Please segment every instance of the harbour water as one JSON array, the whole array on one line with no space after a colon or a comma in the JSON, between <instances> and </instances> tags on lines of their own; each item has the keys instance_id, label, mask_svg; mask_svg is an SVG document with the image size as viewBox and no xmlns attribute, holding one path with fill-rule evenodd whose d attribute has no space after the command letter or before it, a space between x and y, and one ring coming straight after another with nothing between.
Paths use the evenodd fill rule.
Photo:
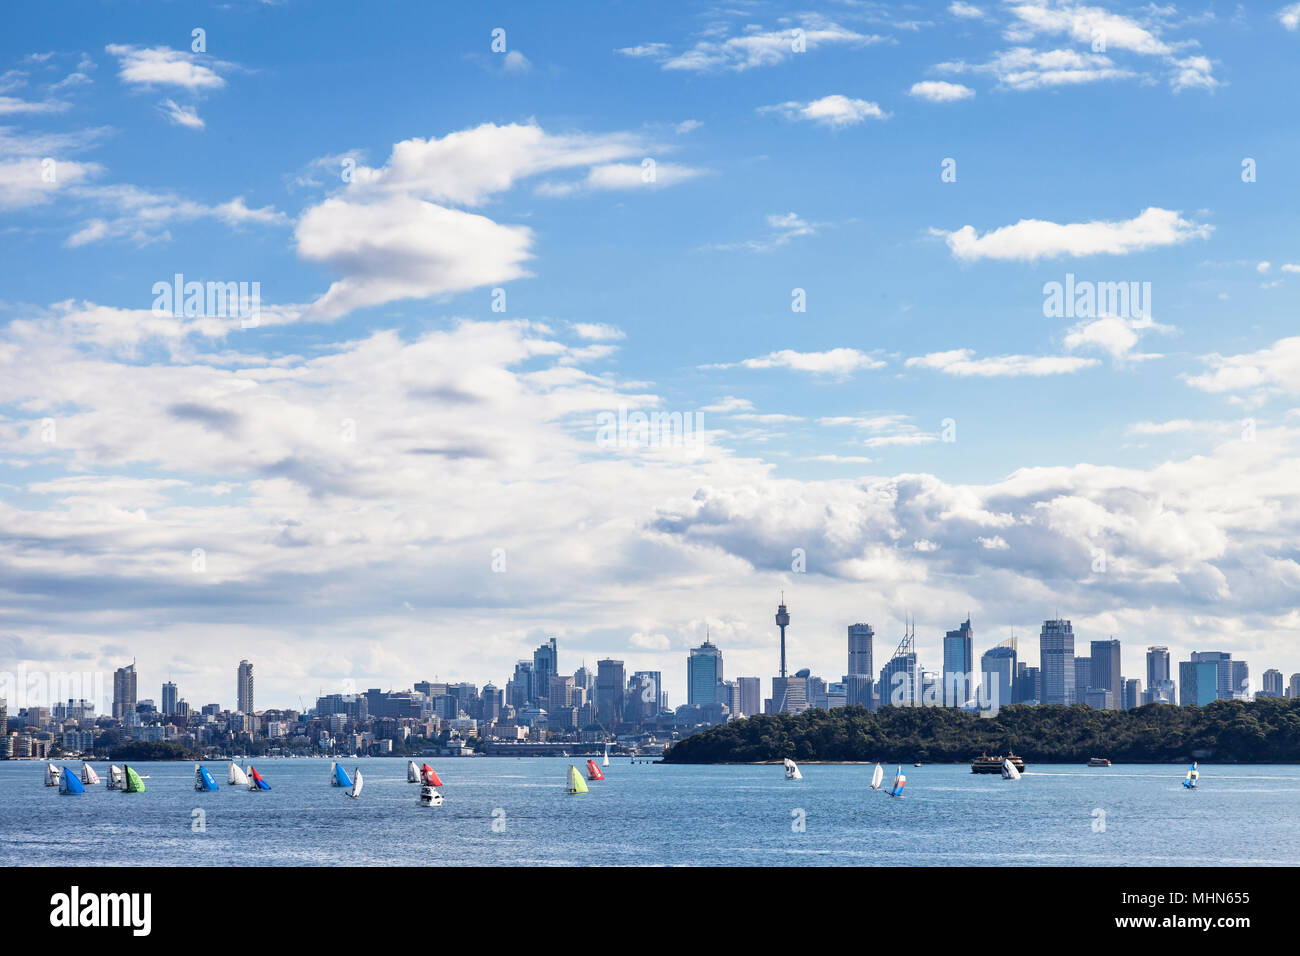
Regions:
<instances>
[{"instance_id":1,"label":"harbour water","mask_svg":"<svg viewBox=\"0 0 1300 956\"><path fill-rule=\"evenodd\" d=\"M1186 767L1173 765L1033 766L1018 783L970 773L968 765L904 766L907 783L902 800L868 789L873 766L804 765L802 781L786 781L780 766L685 766L632 763L616 757L586 795L570 796L564 790L566 767L586 759L486 757L430 760L444 783L445 806L417 807L418 786L406 781L406 759L345 760L348 772L359 766L366 780L359 800L328 784L329 760L286 759L253 761L273 789L262 794L227 786L225 762L207 762L222 788L213 794L193 791L193 763L135 764L148 777L146 793L129 795L90 785L83 796L65 796L43 785L44 762L0 761L0 866L41 865L883 865L1179 865L1232 866L1294 864L1300 855L1300 766L1201 766L1200 789L1190 792L1180 785ZM884 789L888 788L896 767L887 766ZM108 764L94 764L103 779Z\"/></svg>"}]
</instances>

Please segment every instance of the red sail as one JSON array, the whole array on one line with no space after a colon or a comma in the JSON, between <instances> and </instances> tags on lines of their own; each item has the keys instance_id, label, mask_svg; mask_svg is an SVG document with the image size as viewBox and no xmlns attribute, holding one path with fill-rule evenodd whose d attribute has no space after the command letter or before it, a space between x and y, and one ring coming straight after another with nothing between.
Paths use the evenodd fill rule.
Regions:
<instances>
[{"instance_id":1,"label":"red sail","mask_svg":"<svg viewBox=\"0 0 1300 956\"><path fill-rule=\"evenodd\" d=\"M427 763L423 764L421 772L426 785L437 786L439 787L444 785L434 770L427 764Z\"/></svg>"},{"instance_id":2,"label":"red sail","mask_svg":"<svg viewBox=\"0 0 1300 956\"><path fill-rule=\"evenodd\" d=\"M593 760L589 759L587 761L588 775L589 780L604 780L603 774L600 769Z\"/></svg>"}]
</instances>

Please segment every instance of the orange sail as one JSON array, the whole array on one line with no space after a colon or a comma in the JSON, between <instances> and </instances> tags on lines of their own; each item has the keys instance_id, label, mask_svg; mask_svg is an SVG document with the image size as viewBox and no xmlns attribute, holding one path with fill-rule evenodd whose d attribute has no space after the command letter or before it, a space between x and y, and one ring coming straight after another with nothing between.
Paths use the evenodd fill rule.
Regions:
<instances>
[{"instance_id":1,"label":"orange sail","mask_svg":"<svg viewBox=\"0 0 1300 956\"><path fill-rule=\"evenodd\" d=\"M588 779L593 781L602 780L604 779L603 774L600 769L592 759L587 759Z\"/></svg>"},{"instance_id":2,"label":"orange sail","mask_svg":"<svg viewBox=\"0 0 1300 956\"><path fill-rule=\"evenodd\" d=\"M424 779L425 785L435 786L439 787L444 785L434 770L426 762L421 769L421 773Z\"/></svg>"}]
</instances>

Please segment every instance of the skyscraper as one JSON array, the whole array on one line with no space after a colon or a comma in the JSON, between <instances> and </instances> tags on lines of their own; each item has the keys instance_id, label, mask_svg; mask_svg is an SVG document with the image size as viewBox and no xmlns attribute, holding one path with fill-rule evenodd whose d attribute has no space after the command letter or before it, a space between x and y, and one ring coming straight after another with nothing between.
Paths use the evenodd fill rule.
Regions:
<instances>
[{"instance_id":1,"label":"skyscraper","mask_svg":"<svg viewBox=\"0 0 1300 956\"><path fill-rule=\"evenodd\" d=\"M161 703L161 713L165 716L170 716L176 714L176 705L178 700L177 685L170 681L162 684Z\"/></svg>"},{"instance_id":2,"label":"skyscraper","mask_svg":"<svg viewBox=\"0 0 1300 956\"><path fill-rule=\"evenodd\" d=\"M1146 683L1149 698L1154 700L1158 688L1162 686L1162 682L1171 679L1170 660L1169 649L1165 646L1149 646L1146 655Z\"/></svg>"},{"instance_id":3,"label":"skyscraper","mask_svg":"<svg viewBox=\"0 0 1300 956\"><path fill-rule=\"evenodd\" d=\"M1193 652L1192 661L1179 663L1179 704L1185 706L1203 706L1218 699L1218 663L1214 661L1197 661L1198 654Z\"/></svg>"},{"instance_id":4,"label":"skyscraper","mask_svg":"<svg viewBox=\"0 0 1300 956\"><path fill-rule=\"evenodd\" d=\"M121 719L130 714L134 714L137 704L137 676L134 662L130 665L117 669L114 674L114 683L112 713L113 717Z\"/></svg>"},{"instance_id":5,"label":"skyscraper","mask_svg":"<svg viewBox=\"0 0 1300 956\"><path fill-rule=\"evenodd\" d=\"M1091 657L1092 663L1088 689L1099 689L1111 691L1115 708L1122 708L1124 696L1121 672L1121 642L1113 638L1108 640L1091 642Z\"/></svg>"},{"instance_id":6,"label":"skyscraper","mask_svg":"<svg viewBox=\"0 0 1300 956\"><path fill-rule=\"evenodd\" d=\"M1016 638L1010 639L988 650L981 656L980 667L983 682L986 688L982 695L990 704L1000 707L1013 703L1015 698L1014 689L1018 667Z\"/></svg>"},{"instance_id":7,"label":"skyscraper","mask_svg":"<svg viewBox=\"0 0 1300 956\"><path fill-rule=\"evenodd\" d=\"M1074 646L1074 637L1070 620L1044 620L1040 634L1040 671L1042 703L1068 705L1075 703Z\"/></svg>"},{"instance_id":8,"label":"skyscraper","mask_svg":"<svg viewBox=\"0 0 1300 956\"><path fill-rule=\"evenodd\" d=\"M1141 684L1141 680L1137 678L1132 678L1123 680L1124 692L1123 709L1133 709L1140 705L1142 696Z\"/></svg>"},{"instance_id":9,"label":"skyscraper","mask_svg":"<svg viewBox=\"0 0 1300 956\"><path fill-rule=\"evenodd\" d=\"M1289 679L1288 688L1288 694L1290 698L1300 698L1300 673L1293 673Z\"/></svg>"},{"instance_id":10,"label":"skyscraper","mask_svg":"<svg viewBox=\"0 0 1300 956\"><path fill-rule=\"evenodd\" d=\"M871 626L865 623L856 623L848 626L848 664L847 675L852 676L872 676L875 672L873 665L873 650L874 632Z\"/></svg>"},{"instance_id":11,"label":"skyscraper","mask_svg":"<svg viewBox=\"0 0 1300 956\"><path fill-rule=\"evenodd\" d=\"M688 658L688 705L703 707L718 701L718 684L724 679L722 653L707 639L699 646L690 650Z\"/></svg>"},{"instance_id":12,"label":"skyscraper","mask_svg":"<svg viewBox=\"0 0 1300 956\"><path fill-rule=\"evenodd\" d=\"M946 632L943 642L943 670L941 678L944 705L951 707L964 706L976 694L976 688L971 681L975 670L973 654L973 630L969 616L957 629Z\"/></svg>"},{"instance_id":13,"label":"skyscraper","mask_svg":"<svg viewBox=\"0 0 1300 956\"><path fill-rule=\"evenodd\" d=\"M1278 698L1283 697L1283 675L1279 670L1271 668L1264 672L1262 679L1262 689L1259 696L1273 697Z\"/></svg>"},{"instance_id":14,"label":"skyscraper","mask_svg":"<svg viewBox=\"0 0 1300 956\"><path fill-rule=\"evenodd\" d=\"M596 684L596 706L597 718L606 731L612 731L615 726L623 722L626 688L624 662L620 660L606 659L598 661Z\"/></svg>"},{"instance_id":15,"label":"skyscraper","mask_svg":"<svg viewBox=\"0 0 1300 956\"><path fill-rule=\"evenodd\" d=\"M1074 703L1087 703L1087 693L1090 687L1091 669L1092 662L1090 657L1075 657L1074 661L1075 675L1074 687L1075 691Z\"/></svg>"},{"instance_id":16,"label":"skyscraper","mask_svg":"<svg viewBox=\"0 0 1300 956\"><path fill-rule=\"evenodd\" d=\"M534 689L531 696L543 707L549 696L550 680L558 674L558 656L555 638L551 638L536 649L533 656L533 673Z\"/></svg>"},{"instance_id":17,"label":"skyscraper","mask_svg":"<svg viewBox=\"0 0 1300 956\"><path fill-rule=\"evenodd\" d=\"M237 712L249 715L255 713L254 706L254 687L253 666L248 660L241 660L238 666L237 675Z\"/></svg>"},{"instance_id":18,"label":"skyscraper","mask_svg":"<svg viewBox=\"0 0 1300 956\"><path fill-rule=\"evenodd\" d=\"M915 646L914 627L907 623L904 637L894 654L881 670L880 675L879 701L881 705L910 706L920 705L921 699L921 685Z\"/></svg>"},{"instance_id":19,"label":"skyscraper","mask_svg":"<svg viewBox=\"0 0 1300 956\"><path fill-rule=\"evenodd\" d=\"M760 714L761 705L761 680L757 677L737 677L740 695L740 713L749 716Z\"/></svg>"},{"instance_id":20,"label":"skyscraper","mask_svg":"<svg viewBox=\"0 0 1300 956\"><path fill-rule=\"evenodd\" d=\"M1246 661L1234 660L1230 664L1231 684L1230 698L1235 699L1250 699L1250 685L1248 665Z\"/></svg>"},{"instance_id":21,"label":"skyscraper","mask_svg":"<svg viewBox=\"0 0 1300 956\"><path fill-rule=\"evenodd\" d=\"M1215 694L1211 699L1233 699L1235 690L1234 670L1230 652L1191 652L1190 657L1190 663L1213 664L1216 669ZM1203 696L1204 689L1199 687L1197 696Z\"/></svg>"}]
</instances>

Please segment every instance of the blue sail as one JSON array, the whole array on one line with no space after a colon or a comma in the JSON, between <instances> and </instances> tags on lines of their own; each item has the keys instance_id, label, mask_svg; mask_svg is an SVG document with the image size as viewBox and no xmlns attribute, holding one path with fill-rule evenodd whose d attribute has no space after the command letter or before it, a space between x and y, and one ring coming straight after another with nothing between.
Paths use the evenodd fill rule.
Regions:
<instances>
[{"instance_id":1,"label":"blue sail","mask_svg":"<svg viewBox=\"0 0 1300 956\"><path fill-rule=\"evenodd\" d=\"M84 793L84 786L77 774L65 767L62 769L60 792L66 794L79 794Z\"/></svg>"},{"instance_id":2,"label":"blue sail","mask_svg":"<svg viewBox=\"0 0 1300 956\"><path fill-rule=\"evenodd\" d=\"M334 769L336 785L343 787L350 788L354 785L341 764L336 764Z\"/></svg>"},{"instance_id":3,"label":"blue sail","mask_svg":"<svg viewBox=\"0 0 1300 956\"><path fill-rule=\"evenodd\" d=\"M206 767L201 767L199 772L204 791L214 791L218 790L218 784Z\"/></svg>"}]
</instances>

